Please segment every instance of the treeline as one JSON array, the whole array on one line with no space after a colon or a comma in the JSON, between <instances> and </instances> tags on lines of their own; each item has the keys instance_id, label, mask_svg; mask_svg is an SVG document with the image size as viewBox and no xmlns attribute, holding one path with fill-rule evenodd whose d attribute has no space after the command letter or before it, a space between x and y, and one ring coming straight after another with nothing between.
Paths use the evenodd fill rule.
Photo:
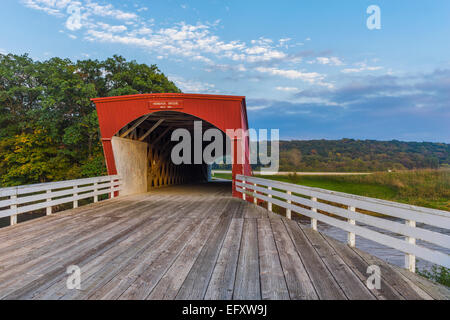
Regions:
<instances>
[{"instance_id":1,"label":"treeline","mask_svg":"<svg viewBox=\"0 0 450 320\"><path fill-rule=\"evenodd\" d=\"M340 140L305 140L280 141L280 171L293 171L356 172L416 169L450 167L450 144L441 143L419 142L383 141L344 139Z\"/></svg>"},{"instance_id":2,"label":"treeline","mask_svg":"<svg viewBox=\"0 0 450 320\"><path fill-rule=\"evenodd\" d=\"M135 61L128 61L119 55L102 61L88 59L74 62L68 59L54 58L43 62L35 61L26 55L0 54L0 187L102 175L106 173L95 107L90 98L145 93L181 92L155 65L139 64Z\"/></svg>"}]
</instances>

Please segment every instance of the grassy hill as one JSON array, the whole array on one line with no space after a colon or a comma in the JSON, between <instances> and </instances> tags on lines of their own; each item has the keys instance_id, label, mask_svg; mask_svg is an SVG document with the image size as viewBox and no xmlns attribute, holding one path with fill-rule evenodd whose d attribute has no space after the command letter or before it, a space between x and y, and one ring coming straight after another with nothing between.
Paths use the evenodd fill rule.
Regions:
<instances>
[{"instance_id":1,"label":"grassy hill","mask_svg":"<svg viewBox=\"0 0 450 320\"><path fill-rule=\"evenodd\" d=\"M425 142L378 141L372 140L363 140L344 139L340 140L302 140L280 141L280 171L287 171L354 172L362 171L367 172L413 169L433 169L450 167L450 144Z\"/></svg>"}]
</instances>

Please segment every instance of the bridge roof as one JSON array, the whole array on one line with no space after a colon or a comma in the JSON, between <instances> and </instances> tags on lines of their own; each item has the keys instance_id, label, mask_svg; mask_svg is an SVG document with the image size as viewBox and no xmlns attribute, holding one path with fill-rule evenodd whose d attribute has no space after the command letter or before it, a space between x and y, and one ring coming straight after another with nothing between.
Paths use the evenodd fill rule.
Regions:
<instances>
[{"instance_id":1,"label":"bridge roof","mask_svg":"<svg viewBox=\"0 0 450 320\"><path fill-rule=\"evenodd\" d=\"M133 100L148 99L159 99L174 98L178 99L182 98L189 99L214 100L239 101L243 101L245 104L245 96L223 95L204 94L186 93L152 93L148 94L143 94L127 95L110 97L94 98L90 100L96 103L108 102L119 101Z\"/></svg>"}]
</instances>

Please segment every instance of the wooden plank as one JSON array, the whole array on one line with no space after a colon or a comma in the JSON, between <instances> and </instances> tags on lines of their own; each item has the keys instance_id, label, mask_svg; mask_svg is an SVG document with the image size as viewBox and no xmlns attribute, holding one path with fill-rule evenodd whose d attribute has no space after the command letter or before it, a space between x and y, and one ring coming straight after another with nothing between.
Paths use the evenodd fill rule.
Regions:
<instances>
[{"instance_id":1,"label":"wooden plank","mask_svg":"<svg viewBox=\"0 0 450 320\"><path fill-rule=\"evenodd\" d=\"M395 266L392 267L395 269L405 277L412 281L414 284L418 286L428 294L434 299L439 300L450 300L450 288L440 284L431 281L415 273L413 273L408 270Z\"/></svg>"},{"instance_id":2,"label":"wooden plank","mask_svg":"<svg viewBox=\"0 0 450 320\"><path fill-rule=\"evenodd\" d=\"M158 127L164 120L165 119L159 119L144 135L139 138L139 141L142 141Z\"/></svg>"},{"instance_id":3,"label":"wooden plank","mask_svg":"<svg viewBox=\"0 0 450 320\"><path fill-rule=\"evenodd\" d=\"M337 253L345 262L352 270L356 275L363 283L367 282L368 276L367 269L370 265L365 261L358 255L347 245L333 239L322 234L323 238L327 241L329 245L333 247ZM400 300L405 299L383 278L381 278L380 289L370 289L377 299L384 300Z\"/></svg>"},{"instance_id":4,"label":"wooden plank","mask_svg":"<svg viewBox=\"0 0 450 320\"><path fill-rule=\"evenodd\" d=\"M344 292L348 299L353 300L374 300L375 297L366 286L366 284L361 281L345 263L330 245L324 239L321 234L309 228L303 228L304 233L315 249L320 257Z\"/></svg>"},{"instance_id":5,"label":"wooden plank","mask_svg":"<svg viewBox=\"0 0 450 320\"><path fill-rule=\"evenodd\" d=\"M271 225L269 219L257 219L258 235L259 261L260 270L261 294L263 300L286 300L290 298L277 250L273 236Z\"/></svg>"},{"instance_id":6,"label":"wooden plank","mask_svg":"<svg viewBox=\"0 0 450 320\"><path fill-rule=\"evenodd\" d=\"M70 296L79 298L84 297L86 298L101 285L96 279L100 279L106 283L119 272L121 266L125 266L133 259L138 261L137 256L163 234L168 231L177 220L172 218L175 214L169 214L158 216L152 214L149 220L142 220L138 227L134 229L132 233L117 245L108 249L100 255L93 255L79 264L82 269L84 290L77 295L77 292L68 293L65 283L65 277L58 279L47 290L44 286L34 293L33 299L58 299L66 295L66 298ZM96 281L97 287L91 284ZM109 278L104 277L105 273ZM164 206L160 208L165 210ZM170 205L170 202L165 203Z\"/></svg>"},{"instance_id":7,"label":"wooden plank","mask_svg":"<svg viewBox=\"0 0 450 320\"><path fill-rule=\"evenodd\" d=\"M6 188L0 188L0 197L7 197L15 195L17 195L17 187L8 187Z\"/></svg>"},{"instance_id":8,"label":"wooden plank","mask_svg":"<svg viewBox=\"0 0 450 320\"><path fill-rule=\"evenodd\" d=\"M261 299L261 294L259 274L258 242L257 231L257 226L256 219L244 219L243 232L241 242L241 246L237 268L233 295L233 299L238 300L257 300Z\"/></svg>"},{"instance_id":9,"label":"wooden plank","mask_svg":"<svg viewBox=\"0 0 450 320\"><path fill-rule=\"evenodd\" d=\"M101 236L98 236L85 242L84 246L81 246L79 253L75 255L69 249L68 254L59 254L60 261L57 262L53 261L39 265L40 269L45 272L39 278L24 285L18 290L10 294L5 298L10 299L17 299L43 285L49 281L60 275L65 274L67 266L72 265L76 265L93 255L98 255L115 245L124 238L128 236L131 231L135 229L139 224L135 221L125 224L120 224L114 228L101 232Z\"/></svg>"},{"instance_id":10,"label":"wooden plank","mask_svg":"<svg viewBox=\"0 0 450 320\"><path fill-rule=\"evenodd\" d=\"M283 222L279 219L272 219L271 222L275 241L278 248L280 259L289 293L290 298L294 300L315 300L319 298L316 292L312 282L294 245Z\"/></svg>"},{"instance_id":11,"label":"wooden plank","mask_svg":"<svg viewBox=\"0 0 450 320\"><path fill-rule=\"evenodd\" d=\"M142 240L142 233L151 232L154 225L158 225L154 221L149 220L142 223L134 229L134 232L114 246L103 252L93 254L78 263L82 273L82 291L72 290L68 291L66 284L67 276L62 274L54 277L39 287L27 293L23 298L30 299L40 299L51 300L60 299L70 293L72 298L76 298L80 294L84 294L89 285L92 274L105 266L116 266L114 258L122 253L126 250L129 252L136 250Z\"/></svg>"},{"instance_id":12,"label":"wooden plank","mask_svg":"<svg viewBox=\"0 0 450 320\"><path fill-rule=\"evenodd\" d=\"M300 256L320 299L327 300L337 300L346 299L345 295L330 272L326 267L311 244L295 221L283 219L287 230L296 247L297 251Z\"/></svg>"},{"instance_id":13,"label":"wooden plank","mask_svg":"<svg viewBox=\"0 0 450 320\"><path fill-rule=\"evenodd\" d=\"M202 251L192 267L188 275L175 299L180 300L190 300L203 299L205 295L215 264L231 221L231 218L221 218L221 220L205 246L203 247Z\"/></svg>"},{"instance_id":14,"label":"wooden plank","mask_svg":"<svg viewBox=\"0 0 450 320\"><path fill-rule=\"evenodd\" d=\"M171 300L175 298L187 276L213 231L215 231L218 224L221 220L216 218L207 218L205 224L201 226L201 228L197 237L192 238L183 251L164 275L147 298L148 299L165 300L169 299Z\"/></svg>"},{"instance_id":15,"label":"wooden plank","mask_svg":"<svg viewBox=\"0 0 450 320\"><path fill-rule=\"evenodd\" d=\"M153 141L151 141L151 145L154 146L163 138L168 131L172 129L172 127L168 126L170 127L168 127Z\"/></svg>"},{"instance_id":16,"label":"wooden plank","mask_svg":"<svg viewBox=\"0 0 450 320\"><path fill-rule=\"evenodd\" d=\"M256 219L267 218L268 216L267 210L263 209L252 203L250 203L246 201L246 203L244 211L244 218L249 219L254 218Z\"/></svg>"},{"instance_id":17,"label":"wooden plank","mask_svg":"<svg viewBox=\"0 0 450 320\"><path fill-rule=\"evenodd\" d=\"M186 219L183 218L184 213L190 211L194 206L198 206L198 202L192 201L193 202L186 206L181 211L177 211L166 209L169 213L163 213L155 224L156 229L148 234L143 241L143 245L134 246L133 250L129 250L116 257L110 262L103 266L96 263L91 275L86 281L86 289L81 293L74 296L74 292L71 292L62 297L65 299L71 299L75 297L78 299L85 299L89 297L106 284L116 278L121 284L120 288L125 287L127 283L131 284L133 282L121 281L130 276L130 280L134 280L140 272L142 272L147 264L152 262L160 251L165 249L175 237L184 231ZM116 295L118 297L123 291Z\"/></svg>"},{"instance_id":18,"label":"wooden plank","mask_svg":"<svg viewBox=\"0 0 450 320\"><path fill-rule=\"evenodd\" d=\"M51 236L55 235L60 229L69 224L76 225L81 221L85 221L86 217L93 218L103 216L107 213L122 209L128 206L130 209L130 204L134 205L132 199L137 206L140 200L136 197L127 197L119 202L115 200L102 201L96 204L91 204L75 209L66 210L55 215L43 217L23 222L18 226L14 228L14 232L9 232L9 227L0 229L0 256L6 252L11 251L16 252L15 248L19 248L33 244L39 244L46 239L51 240Z\"/></svg>"},{"instance_id":19,"label":"wooden plank","mask_svg":"<svg viewBox=\"0 0 450 320\"><path fill-rule=\"evenodd\" d=\"M169 228L159 228L166 232L158 232L159 237L152 237L152 241L134 255L124 254L125 259L121 258L117 263L112 264L108 264L93 276L89 280L87 290L75 298L80 299L93 298L96 293L104 294L108 292L104 299L116 299L128 289L143 273L148 265L151 265L162 251L167 249L170 245L179 235L183 233L189 220L178 217L168 224ZM72 299L72 297L66 295L63 299Z\"/></svg>"},{"instance_id":20,"label":"wooden plank","mask_svg":"<svg viewBox=\"0 0 450 320\"><path fill-rule=\"evenodd\" d=\"M41 269L40 262L44 261L47 263L51 263L52 259L48 258L55 257L60 260L64 257L59 254L63 253L64 255L69 254L70 256L72 248L75 250L80 250L83 248L82 244L86 241L90 241L99 234L103 237L103 232L109 232L109 230L124 223L119 219L113 219L114 223L111 223L111 218L107 217L106 220L93 219L92 223L88 224L89 228L82 233L75 234L65 238L65 243L60 240L51 242L51 245L47 245L43 248L44 252L37 252L33 249L32 255L26 255L26 260L14 267L9 269L9 272L19 272L26 267L28 273L33 272L35 266ZM97 220L103 223L103 227L93 226L94 232L89 229L91 224L95 224ZM138 221L143 218L130 219L130 223ZM135 210L142 210L142 205L137 207ZM7 275L8 272L4 272L1 276Z\"/></svg>"},{"instance_id":21,"label":"wooden plank","mask_svg":"<svg viewBox=\"0 0 450 320\"><path fill-rule=\"evenodd\" d=\"M147 119L150 115L150 114L144 116L138 120L129 128L126 131L119 135L119 137L123 138L127 136L128 134L134 130Z\"/></svg>"},{"instance_id":22,"label":"wooden plank","mask_svg":"<svg viewBox=\"0 0 450 320\"><path fill-rule=\"evenodd\" d=\"M155 286L187 243L191 238L197 236L197 231L200 229L201 225L205 223L205 220L201 221L200 219L182 219L190 222L183 228L183 232L166 250L162 251L160 250L164 248L158 247L157 249L160 253L146 268L146 269L139 273L136 279L123 293L120 297L121 300L129 300L144 299L148 297Z\"/></svg>"},{"instance_id":23,"label":"wooden plank","mask_svg":"<svg viewBox=\"0 0 450 320\"><path fill-rule=\"evenodd\" d=\"M21 197L17 199L17 204L23 204L36 201L42 200L46 200L50 198L63 197L61 196L73 195L75 192L73 188L59 191L45 190L48 191L40 194ZM89 191L94 191L94 189L107 188L109 189L118 184L114 182L109 182L98 186L91 185L83 187L78 187L76 193L81 193Z\"/></svg>"},{"instance_id":24,"label":"wooden plank","mask_svg":"<svg viewBox=\"0 0 450 320\"><path fill-rule=\"evenodd\" d=\"M116 175L112 176L108 176L89 178L73 180L69 180L56 182L43 183L39 184L25 185L16 187L17 189L17 194L20 195L37 192L56 189L60 189L70 187L91 184L95 182L100 183L104 182L108 182L119 179L120 181L120 176ZM101 184L98 185L101 187Z\"/></svg>"},{"instance_id":25,"label":"wooden plank","mask_svg":"<svg viewBox=\"0 0 450 320\"><path fill-rule=\"evenodd\" d=\"M212 275L208 288L206 292L205 299L212 300L228 300L232 299L237 264L243 227L243 219L232 219L231 224L228 231L221 251Z\"/></svg>"},{"instance_id":26,"label":"wooden plank","mask_svg":"<svg viewBox=\"0 0 450 320\"><path fill-rule=\"evenodd\" d=\"M382 278L383 278L400 294L407 300L413 300L424 299L429 300L433 298L411 281L409 281L404 277L392 266L380 259L355 248L351 248L370 265L377 265L380 269Z\"/></svg>"},{"instance_id":27,"label":"wooden plank","mask_svg":"<svg viewBox=\"0 0 450 320\"><path fill-rule=\"evenodd\" d=\"M48 251L44 254L39 255L35 255L33 251L31 251L26 255L24 259L16 260L8 265L2 262L2 264L8 267L5 269L0 276L0 290L14 282L17 278L13 276L25 273L35 275L42 275L43 272L50 270L50 266L61 261L66 257L69 258L70 248L80 244L81 243L76 241L76 234L70 240L69 238L66 246L68 249L57 247L57 244L53 244L53 247L46 247ZM81 236L81 239L92 239L92 234L94 230L104 231L119 225L119 222L111 223L111 221L107 219L98 219L90 225L90 229L86 228L86 233ZM25 283L24 278L20 282Z\"/></svg>"},{"instance_id":28,"label":"wooden plank","mask_svg":"<svg viewBox=\"0 0 450 320\"><path fill-rule=\"evenodd\" d=\"M65 225L58 224L47 232L37 236L28 238L26 242L18 240L16 245L11 247L15 250L7 251L8 247L4 248L7 255L3 253L0 257L0 263L2 260L4 265L13 266L13 262L19 267L28 261L30 261L35 257L43 259L42 258L52 254L54 249L65 250L65 245L72 246L75 237L78 239L85 235L90 234L92 230L98 231L98 227L94 226L92 229L90 224L98 222L97 217L93 216L91 217L75 217L74 221L67 220ZM133 210L142 210L143 204L139 202L128 207L129 212L133 212ZM151 208L152 204L147 204L146 207ZM121 212L124 209L118 208L117 211ZM107 219L104 223L108 223ZM110 212L115 212L115 209Z\"/></svg>"},{"instance_id":29,"label":"wooden plank","mask_svg":"<svg viewBox=\"0 0 450 320\"><path fill-rule=\"evenodd\" d=\"M70 203L83 199L89 198L100 195L107 194L118 191L122 190L121 186L108 189L102 189L94 191L88 193L76 194L72 189L70 193L64 192L71 196L69 196L53 200L49 200L27 205L25 206L15 207L15 210L0 210L0 218L9 216L19 214L35 211L46 208L63 204ZM45 195L32 196L36 198L41 198L41 200L54 198L54 196L50 194L43 194ZM24 198L18 198L22 204L33 202L26 197Z\"/></svg>"},{"instance_id":30,"label":"wooden plank","mask_svg":"<svg viewBox=\"0 0 450 320\"><path fill-rule=\"evenodd\" d=\"M236 210L235 210L233 215L233 219L244 219L245 213L245 205L246 205L244 201L241 201L241 199L232 198L231 201L236 203Z\"/></svg>"},{"instance_id":31,"label":"wooden plank","mask_svg":"<svg viewBox=\"0 0 450 320\"><path fill-rule=\"evenodd\" d=\"M222 199L227 201L222 204L222 208L216 208L215 211L217 212L217 216L218 218L227 219L231 219L236 217L237 216L243 216L243 206L244 204L240 201L236 201L236 199L228 198L224 198ZM217 197L215 197L215 200L217 204Z\"/></svg>"},{"instance_id":32,"label":"wooden plank","mask_svg":"<svg viewBox=\"0 0 450 320\"><path fill-rule=\"evenodd\" d=\"M108 194L112 192L120 191L122 189L119 187L117 188L113 188L105 190L99 190L88 193L70 196L59 199L23 206L17 208L17 213L20 214L46 208L50 206L56 206L62 204L71 203L71 202L93 197L96 195Z\"/></svg>"}]
</instances>

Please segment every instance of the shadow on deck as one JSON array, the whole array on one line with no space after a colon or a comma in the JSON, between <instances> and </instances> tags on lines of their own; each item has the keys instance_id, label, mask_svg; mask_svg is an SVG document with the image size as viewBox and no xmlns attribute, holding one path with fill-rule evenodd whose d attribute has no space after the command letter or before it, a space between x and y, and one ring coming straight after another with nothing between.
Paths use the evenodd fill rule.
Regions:
<instances>
[{"instance_id":1,"label":"shadow on deck","mask_svg":"<svg viewBox=\"0 0 450 320\"><path fill-rule=\"evenodd\" d=\"M0 229L0 299L448 299L450 294L448 289L344 244L247 202L231 197L230 182L215 182L201 185L186 185L160 189L147 194L128 196L90 205ZM375 264L381 268L381 289L369 290L366 285L368 266ZM81 289L67 289L67 268L71 264L81 268Z\"/></svg>"}]
</instances>

